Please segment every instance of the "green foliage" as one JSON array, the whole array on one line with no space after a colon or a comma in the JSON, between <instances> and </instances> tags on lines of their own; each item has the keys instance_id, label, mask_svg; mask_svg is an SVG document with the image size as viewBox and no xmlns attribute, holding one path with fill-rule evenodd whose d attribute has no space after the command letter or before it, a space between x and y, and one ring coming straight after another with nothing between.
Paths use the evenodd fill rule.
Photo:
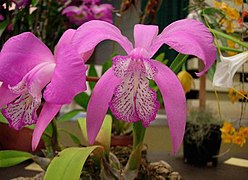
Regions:
<instances>
[{"instance_id":1,"label":"green foliage","mask_svg":"<svg viewBox=\"0 0 248 180\"><path fill-rule=\"evenodd\" d=\"M101 75L102 74L103 75L112 65L112 59L111 59L107 61L103 64L102 69Z\"/></svg>"},{"instance_id":2,"label":"green foliage","mask_svg":"<svg viewBox=\"0 0 248 180\"><path fill-rule=\"evenodd\" d=\"M66 129L62 128L59 128L58 131L66 133L77 146L81 146L82 144L80 139L74 134Z\"/></svg>"},{"instance_id":3,"label":"green foliage","mask_svg":"<svg viewBox=\"0 0 248 180\"><path fill-rule=\"evenodd\" d=\"M102 126L96 138L95 143L103 146L105 151L108 152L110 151L111 136L112 124L112 117L110 115L106 115L103 122ZM86 118L79 118L78 120L79 126L83 135L83 138L87 141L88 139L86 127Z\"/></svg>"},{"instance_id":4,"label":"green foliage","mask_svg":"<svg viewBox=\"0 0 248 180\"><path fill-rule=\"evenodd\" d=\"M39 2L39 0L33 0L31 1L32 5L32 6L36 6Z\"/></svg>"},{"instance_id":5,"label":"green foliage","mask_svg":"<svg viewBox=\"0 0 248 180\"><path fill-rule=\"evenodd\" d=\"M0 122L3 123L8 123L8 122L4 116L3 116L1 112L0 113Z\"/></svg>"},{"instance_id":6,"label":"green foliage","mask_svg":"<svg viewBox=\"0 0 248 180\"><path fill-rule=\"evenodd\" d=\"M187 124L185 132L185 136L184 139L189 143L196 143L198 146L202 144L203 140L209 135L210 135L210 132L213 131L213 127L219 126L220 127L222 126L223 122L219 117L218 119L211 110L207 108L208 109L195 109L191 110L188 116L187 117ZM214 131L216 129L215 127Z\"/></svg>"},{"instance_id":7,"label":"green foliage","mask_svg":"<svg viewBox=\"0 0 248 180\"><path fill-rule=\"evenodd\" d=\"M26 152L10 150L3 150L5 151L0 151L0 167L8 167L16 165L27 160L32 158L34 156L31 154Z\"/></svg>"},{"instance_id":8,"label":"green foliage","mask_svg":"<svg viewBox=\"0 0 248 180\"><path fill-rule=\"evenodd\" d=\"M101 151L103 149L99 146L91 146L89 147L83 147L79 148L75 147L68 148L62 151L54 158L49 166L45 175L45 180L76 180L80 179L81 172L85 162L92 152L97 149Z\"/></svg>"},{"instance_id":9,"label":"green foliage","mask_svg":"<svg viewBox=\"0 0 248 180\"><path fill-rule=\"evenodd\" d=\"M189 122L195 124L220 124L221 120L215 116L218 116L216 115L215 115L211 109L207 108L205 109L194 109L190 110L190 111L187 117L187 122Z\"/></svg>"},{"instance_id":10,"label":"green foliage","mask_svg":"<svg viewBox=\"0 0 248 180\"><path fill-rule=\"evenodd\" d=\"M75 109L62 115L58 118L58 121L62 122L72 120L72 118L79 114L81 112L83 112L82 109Z\"/></svg>"},{"instance_id":11,"label":"green foliage","mask_svg":"<svg viewBox=\"0 0 248 180\"><path fill-rule=\"evenodd\" d=\"M9 20L6 20L0 23L0 38L7 27L9 22Z\"/></svg>"},{"instance_id":12,"label":"green foliage","mask_svg":"<svg viewBox=\"0 0 248 180\"><path fill-rule=\"evenodd\" d=\"M98 77L97 71L96 70L94 66L95 65L90 65L88 72L88 76L97 77ZM96 83L97 82L93 82L89 81L89 85L91 90L93 90Z\"/></svg>"},{"instance_id":13,"label":"green foliage","mask_svg":"<svg viewBox=\"0 0 248 180\"><path fill-rule=\"evenodd\" d=\"M186 61L188 57L188 55L183 54L179 53L173 61L170 66L170 69L176 74L180 71L183 65Z\"/></svg>"},{"instance_id":14,"label":"green foliage","mask_svg":"<svg viewBox=\"0 0 248 180\"><path fill-rule=\"evenodd\" d=\"M84 92L83 92L79 94L74 97L74 101L79 105L85 110L87 109L88 104L90 97L89 95Z\"/></svg>"}]
</instances>

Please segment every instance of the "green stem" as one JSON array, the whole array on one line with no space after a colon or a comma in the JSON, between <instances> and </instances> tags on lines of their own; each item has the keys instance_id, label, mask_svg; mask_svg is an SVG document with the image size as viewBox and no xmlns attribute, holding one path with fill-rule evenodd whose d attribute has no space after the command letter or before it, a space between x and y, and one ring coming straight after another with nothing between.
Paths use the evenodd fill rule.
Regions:
<instances>
[{"instance_id":1,"label":"green stem","mask_svg":"<svg viewBox=\"0 0 248 180\"><path fill-rule=\"evenodd\" d=\"M125 171L134 171L139 169L141 162L141 157L143 142L145 134L146 128L142 125L141 121L140 121L133 124L133 149L131 155L130 154L128 162L125 168Z\"/></svg>"},{"instance_id":2,"label":"green stem","mask_svg":"<svg viewBox=\"0 0 248 180\"><path fill-rule=\"evenodd\" d=\"M60 151L61 149L60 144L59 146L58 135L58 131L56 119L54 118L51 123L52 123L53 132L51 142L52 140L52 147L55 154L56 151Z\"/></svg>"},{"instance_id":3,"label":"green stem","mask_svg":"<svg viewBox=\"0 0 248 180\"><path fill-rule=\"evenodd\" d=\"M170 66L170 68L173 72L177 74L179 72L183 65L186 61L188 57L188 55L183 54L179 53L173 61Z\"/></svg>"},{"instance_id":4,"label":"green stem","mask_svg":"<svg viewBox=\"0 0 248 180\"><path fill-rule=\"evenodd\" d=\"M219 31L215 30L216 29L211 29L209 28L210 31L216 35L232 41L240 45L241 46L242 46L248 49L248 43L243 42L238 39L234 37Z\"/></svg>"},{"instance_id":5,"label":"green stem","mask_svg":"<svg viewBox=\"0 0 248 180\"><path fill-rule=\"evenodd\" d=\"M243 52L243 51L239 49L233 48L222 46L218 46L216 47L221 49L219 50L227 51L238 52L239 53Z\"/></svg>"}]
</instances>

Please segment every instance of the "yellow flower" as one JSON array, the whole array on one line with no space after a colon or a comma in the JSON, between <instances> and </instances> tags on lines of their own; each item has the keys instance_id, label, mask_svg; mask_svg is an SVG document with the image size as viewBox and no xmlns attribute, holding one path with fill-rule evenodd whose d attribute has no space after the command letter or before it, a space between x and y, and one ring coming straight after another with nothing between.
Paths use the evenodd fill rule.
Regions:
<instances>
[{"instance_id":1,"label":"yellow flower","mask_svg":"<svg viewBox=\"0 0 248 180\"><path fill-rule=\"evenodd\" d=\"M222 128L220 130L221 132L225 134L225 133L229 134L233 134L235 131L235 129L231 123L227 121L225 121Z\"/></svg>"},{"instance_id":2,"label":"yellow flower","mask_svg":"<svg viewBox=\"0 0 248 180\"><path fill-rule=\"evenodd\" d=\"M227 40L227 46L231 48L235 48L236 43L230 40ZM227 50L227 54L230 56L236 55L237 53L238 52L228 51Z\"/></svg>"},{"instance_id":3,"label":"yellow flower","mask_svg":"<svg viewBox=\"0 0 248 180\"><path fill-rule=\"evenodd\" d=\"M226 20L224 24L225 25L225 29L227 33L233 33L234 31L234 26L232 20Z\"/></svg>"},{"instance_id":4,"label":"yellow flower","mask_svg":"<svg viewBox=\"0 0 248 180\"><path fill-rule=\"evenodd\" d=\"M239 133L243 135L241 136L245 136L243 137L248 138L248 127L240 127L239 132Z\"/></svg>"},{"instance_id":5,"label":"yellow flower","mask_svg":"<svg viewBox=\"0 0 248 180\"><path fill-rule=\"evenodd\" d=\"M215 1L214 3L214 7L219 8L220 10L222 3L221 2Z\"/></svg>"},{"instance_id":6,"label":"yellow flower","mask_svg":"<svg viewBox=\"0 0 248 180\"><path fill-rule=\"evenodd\" d=\"M244 96L247 96L247 91L244 90L241 90L239 91L240 94L238 94L238 97L240 100L243 100L244 99ZM243 94L241 95L241 94ZM243 96L242 96L243 95Z\"/></svg>"},{"instance_id":7,"label":"yellow flower","mask_svg":"<svg viewBox=\"0 0 248 180\"><path fill-rule=\"evenodd\" d=\"M243 4L243 0L234 0L234 3L237 5L242 5Z\"/></svg>"},{"instance_id":8,"label":"yellow flower","mask_svg":"<svg viewBox=\"0 0 248 180\"><path fill-rule=\"evenodd\" d=\"M182 71L180 72L179 72L177 76L179 79L181 83L185 93L189 92L191 89L192 85L194 85L194 80L192 76L186 71Z\"/></svg>"},{"instance_id":9,"label":"yellow flower","mask_svg":"<svg viewBox=\"0 0 248 180\"><path fill-rule=\"evenodd\" d=\"M239 145L240 147L244 147L243 146L246 142L246 140L244 136L238 132L236 132L233 137L232 142L235 144Z\"/></svg>"},{"instance_id":10,"label":"yellow flower","mask_svg":"<svg viewBox=\"0 0 248 180\"><path fill-rule=\"evenodd\" d=\"M238 101L239 97L240 96L236 93L238 92L235 92L233 88L230 88L228 91L228 96L233 104L234 103L237 101Z\"/></svg>"},{"instance_id":11,"label":"yellow flower","mask_svg":"<svg viewBox=\"0 0 248 180\"><path fill-rule=\"evenodd\" d=\"M240 16L239 12L234 8L232 8L228 7L226 10L226 14L228 17L229 18L232 20L238 20Z\"/></svg>"},{"instance_id":12,"label":"yellow flower","mask_svg":"<svg viewBox=\"0 0 248 180\"><path fill-rule=\"evenodd\" d=\"M227 133L222 133L221 137L224 143L231 143L233 140L233 135L231 135Z\"/></svg>"}]
</instances>

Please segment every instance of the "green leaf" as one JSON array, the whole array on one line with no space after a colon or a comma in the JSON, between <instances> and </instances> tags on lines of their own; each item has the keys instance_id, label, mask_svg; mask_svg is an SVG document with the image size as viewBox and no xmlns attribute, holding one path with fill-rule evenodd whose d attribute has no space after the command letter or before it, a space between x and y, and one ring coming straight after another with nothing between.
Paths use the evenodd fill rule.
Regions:
<instances>
[{"instance_id":1,"label":"green leaf","mask_svg":"<svg viewBox=\"0 0 248 180\"><path fill-rule=\"evenodd\" d=\"M74 101L79 105L86 110L87 109L88 101L89 103L90 96L84 92L83 92L79 94L74 97Z\"/></svg>"},{"instance_id":2,"label":"green leaf","mask_svg":"<svg viewBox=\"0 0 248 180\"><path fill-rule=\"evenodd\" d=\"M5 151L0 151L0 167L8 167L16 165L27 160L32 158L34 156L31 154L26 152L10 150L3 150Z\"/></svg>"},{"instance_id":3,"label":"green leaf","mask_svg":"<svg viewBox=\"0 0 248 180\"><path fill-rule=\"evenodd\" d=\"M36 6L39 2L39 0L32 0L32 6Z\"/></svg>"},{"instance_id":4,"label":"green leaf","mask_svg":"<svg viewBox=\"0 0 248 180\"><path fill-rule=\"evenodd\" d=\"M70 120L74 117L79 113L82 112L82 109L77 109L73 110L62 115L58 118L58 121L62 121L61 122Z\"/></svg>"},{"instance_id":5,"label":"green leaf","mask_svg":"<svg viewBox=\"0 0 248 180\"><path fill-rule=\"evenodd\" d=\"M9 20L6 20L0 23L0 38L7 27L9 22Z\"/></svg>"},{"instance_id":6,"label":"green leaf","mask_svg":"<svg viewBox=\"0 0 248 180\"><path fill-rule=\"evenodd\" d=\"M159 61L162 62L163 62L165 57L165 53L161 53L154 59Z\"/></svg>"},{"instance_id":7,"label":"green leaf","mask_svg":"<svg viewBox=\"0 0 248 180\"><path fill-rule=\"evenodd\" d=\"M2 114L0 111L0 122L4 123L8 123L8 122Z\"/></svg>"},{"instance_id":8,"label":"green leaf","mask_svg":"<svg viewBox=\"0 0 248 180\"><path fill-rule=\"evenodd\" d=\"M188 57L188 55L183 54L179 53L173 61L170 66L170 68L173 72L177 74L179 72L183 65L186 61Z\"/></svg>"},{"instance_id":9,"label":"green leaf","mask_svg":"<svg viewBox=\"0 0 248 180\"><path fill-rule=\"evenodd\" d=\"M103 64L102 69L101 75L103 75L112 65L112 59L111 59L107 61Z\"/></svg>"},{"instance_id":10,"label":"green leaf","mask_svg":"<svg viewBox=\"0 0 248 180\"><path fill-rule=\"evenodd\" d=\"M69 135L72 140L75 144L80 145L82 144L79 138L74 134L67 130L63 128L59 128L58 130L63 132Z\"/></svg>"},{"instance_id":11,"label":"green leaf","mask_svg":"<svg viewBox=\"0 0 248 180\"><path fill-rule=\"evenodd\" d=\"M54 158L48 168L44 178L46 180L76 180L80 179L81 172L85 162L90 154L95 150L97 149L101 150L103 149L99 146L89 146L91 147L86 147L80 148L74 147L68 148L59 153L57 157Z\"/></svg>"},{"instance_id":12,"label":"green leaf","mask_svg":"<svg viewBox=\"0 0 248 180\"><path fill-rule=\"evenodd\" d=\"M99 144L103 146L105 150L105 151L109 152L110 148L111 139L112 121L112 117L110 115L106 115L103 122L102 126L96 138L95 143L95 144ZM87 141L88 139L86 127L86 118L79 118L78 121L79 125L83 135L83 138Z\"/></svg>"},{"instance_id":13,"label":"green leaf","mask_svg":"<svg viewBox=\"0 0 248 180\"><path fill-rule=\"evenodd\" d=\"M94 66L95 65L90 65L89 72L88 70L88 75L94 77L98 77L97 72ZM90 89L93 90L96 83L97 82L89 82Z\"/></svg>"},{"instance_id":14,"label":"green leaf","mask_svg":"<svg viewBox=\"0 0 248 180\"><path fill-rule=\"evenodd\" d=\"M208 79L209 77L210 81L213 81L213 78L216 70L216 66L217 65L213 64L208 71Z\"/></svg>"}]
</instances>

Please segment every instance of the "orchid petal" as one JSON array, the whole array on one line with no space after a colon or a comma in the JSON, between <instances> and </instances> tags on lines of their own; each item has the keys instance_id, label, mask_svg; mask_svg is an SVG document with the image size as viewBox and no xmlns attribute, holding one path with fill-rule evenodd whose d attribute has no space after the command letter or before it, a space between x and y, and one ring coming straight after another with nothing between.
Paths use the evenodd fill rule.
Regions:
<instances>
[{"instance_id":1,"label":"orchid petal","mask_svg":"<svg viewBox=\"0 0 248 180\"><path fill-rule=\"evenodd\" d=\"M6 105L10 102L17 98L19 95L17 94L12 93L7 86L3 83L0 88L0 97L4 97L5 98L1 98L0 103L0 108L1 108Z\"/></svg>"},{"instance_id":2,"label":"orchid petal","mask_svg":"<svg viewBox=\"0 0 248 180\"><path fill-rule=\"evenodd\" d=\"M36 126L33 133L32 142L32 150L34 151L37 147L39 143L41 137L44 131L48 125L56 115L59 111L61 107L61 105L57 105L49 103L46 102L43 107L37 121Z\"/></svg>"},{"instance_id":3,"label":"orchid petal","mask_svg":"<svg viewBox=\"0 0 248 180\"><path fill-rule=\"evenodd\" d=\"M233 86L233 78L238 69L248 60L248 51L245 52L241 53L240 53L236 55L228 57L223 57L222 55L220 56L221 62L217 64L217 65L213 80L213 84L214 86L230 88Z\"/></svg>"},{"instance_id":4,"label":"orchid petal","mask_svg":"<svg viewBox=\"0 0 248 180\"><path fill-rule=\"evenodd\" d=\"M152 64L158 69L158 73L156 77L155 76L155 81L158 86L163 97L164 104L167 117L169 125L171 137L172 137L173 148L173 152L176 153L178 150L183 139L184 135L186 119L186 100L183 88L182 87L180 82L177 77L168 67L161 63L157 61L153 61Z\"/></svg>"},{"instance_id":5,"label":"orchid petal","mask_svg":"<svg viewBox=\"0 0 248 180\"><path fill-rule=\"evenodd\" d=\"M27 81L27 86L29 93L35 98L37 98L41 99L42 97L42 93L41 93L44 87L51 81L53 74L55 66L55 64L53 63L42 63L39 65L35 67L41 66L39 67L41 68L37 68L34 73L32 73L28 76Z\"/></svg>"},{"instance_id":6,"label":"orchid petal","mask_svg":"<svg viewBox=\"0 0 248 180\"><path fill-rule=\"evenodd\" d=\"M143 48L149 51L150 47L152 44L153 40L157 37L158 33L158 26L149 25L145 25L137 24L139 25L135 25L134 30L134 36L135 44L135 48Z\"/></svg>"},{"instance_id":7,"label":"orchid petal","mask_svg":"<svg viewBox=\"0 0 248 180\"><path fill-rule=\"evenodd\" d=\"M26 32L11 38L5 43L2 49L0 56L0 81L1 81L12 86L17 84L22 79L24 75L37 65L44 62L54 62L53 56L49 49L36 37L32 33Z\"/></svg>"},{"instance_id":8,"label":"orchid petal","mask_svg":"<svg viewBox=\"0 0 248 180\"><path fill-rule=\"evenodd\" d=\"M209 69L214 62L216 58L216 49L213 43L213 38L211 34L204 24L198 21L191 19L185 19L183 20L175 21L164 29L162 33L155 39L151 48L152 55L159 49L161 45L166 44L170 46L177 51L183 54L188 54L196 56L202 60L205 66L205 68L199 73L195 73L200 76Z\"/></svg>"},{"instance_id":9,"label":"orchid petal","mask_svg":"<svg viewBox=\"0 0 248 180\"><path fill-rule=\"evenodd\" d=\"M60 104L67 104L71 103L72 100L75 95L82 91L86 90L86 72L83 60L73 47L72 49L71 44L65 45L59 45L56 52L55 56L56 60L56 65L52 80L50 84L47 87L44 93L44 97L46 101L53 103Z\"/></svg>"},{"instance_id":10,"label":"orchid petal","mask_svg":"<svg viewBox=\"0 0 248 180\"><path fill-rule=\"evenodd\" d=\"M87 125L87 129L88 139L90 144L93 144L98 133L100 129L109 106L109 104L112 98L115 88L120 84L121 80L115 76L113 71L112 68L105 72L104 74L97 83L93 90L92 95L89 101L87 111L86 117Z\"/></svg>"},{"instance_id":11,"label":"orchid petal","mask_svg":"<svg viewBox=\"0 0 248 180\"><path fill-rule=\"evenodd\" d=\"M127 53L130 53L132 49L133 49L132 44L125 36L123 36L118 28L111 24L103 21L97 20L94 20L87 22L80 26L75 34L72 41L74 45L78 48L78 51L81 55L81 53L85 53L95 48L97 44L104 40L111 40L115 41L120 44Z\"/></svg>"},{"instance_id":12,"label":"orchid petal","mask_svg":"<svg viewBox=\"0 0 248 180\"><path fill-rule=\"evenodd\" d=\"M68 29L68 30L64 32L60 39L55 48L55 50L54 54L56 54L56 52L59 47L60 46L67 45L65 44L70 44L73 37L76 31L77 30L72 29Z\"/></svg>"}]
</instances>

